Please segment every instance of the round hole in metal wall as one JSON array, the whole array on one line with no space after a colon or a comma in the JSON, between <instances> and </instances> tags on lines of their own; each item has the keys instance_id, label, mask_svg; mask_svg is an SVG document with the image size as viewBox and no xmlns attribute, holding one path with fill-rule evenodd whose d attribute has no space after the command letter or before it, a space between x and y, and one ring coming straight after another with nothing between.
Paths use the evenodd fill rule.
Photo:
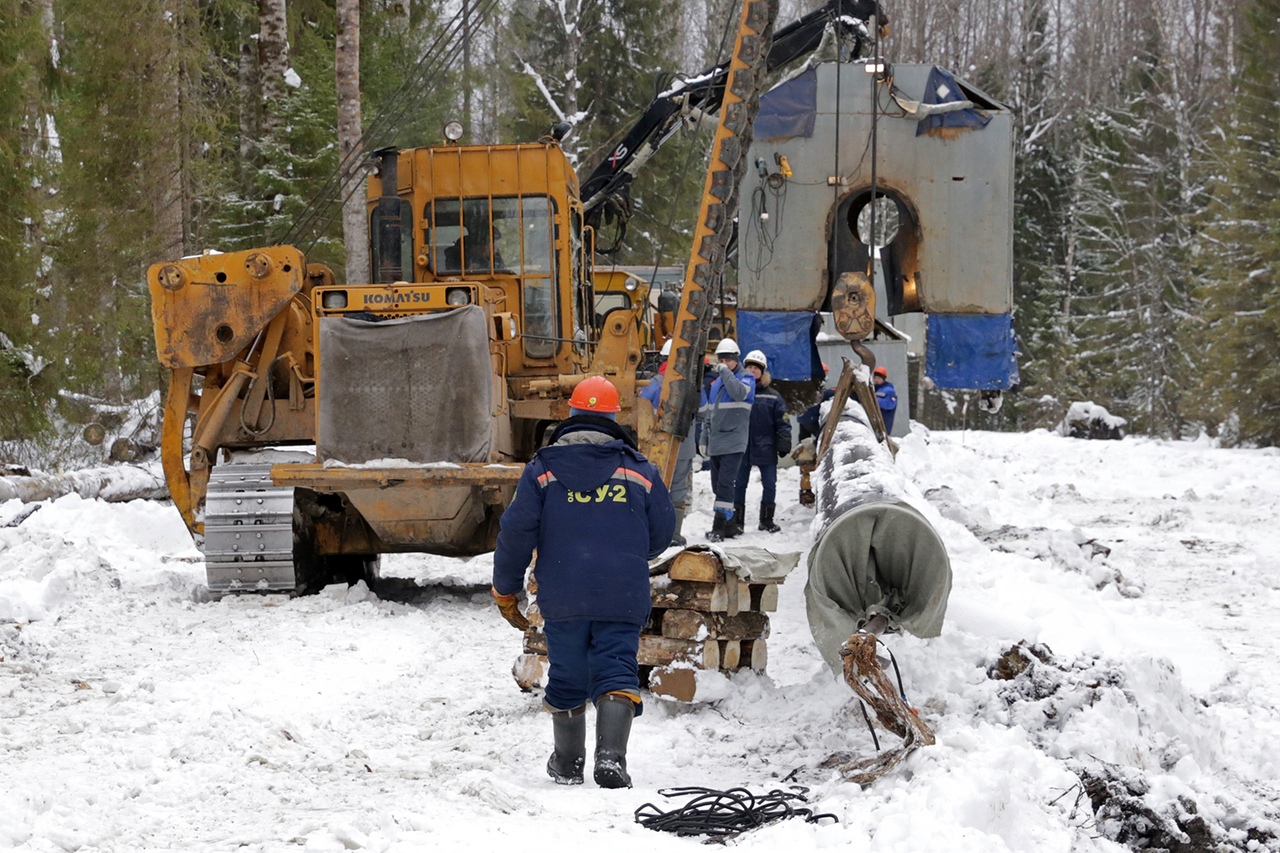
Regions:
<instances>
[{"instance_id":1,"label":"round hole in metal wall","mask_svg":"<svg viewBox=\"0 0 1280 853\"><path fill-rule=\"evenodd\" d=\"M223 324L217 327L215 331L215 336L218 341L225 344L230 342L234 337L234 331L229 325Z\"/></svg>"},{"instance_id":2,"label":"round hole in metal wall","mask_svg":"<svg viewBox=\"0 0 1280 853\"><path fill-rule=\"evenodd\" d=\"M879 194L874 201L875 223L875 245L882 248L892 242L900 226L898 205L895 200ZM856 221L857 237L865 244L872 245L871 224L872 204L865 204L857 215Z\"/></svg>"}]
</instances>

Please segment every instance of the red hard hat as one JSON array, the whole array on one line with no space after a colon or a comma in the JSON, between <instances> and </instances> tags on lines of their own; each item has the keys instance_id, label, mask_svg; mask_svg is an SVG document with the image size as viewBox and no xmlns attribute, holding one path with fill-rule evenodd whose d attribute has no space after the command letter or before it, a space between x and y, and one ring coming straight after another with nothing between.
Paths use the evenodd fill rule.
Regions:
<instances>
[{"instance_id":1,"label":"red hard hat","mask_svg":"<svg viewBox=\"0 0 1280 853\"><path fill-rule=\"evenodd\" d=\"M884 366L879 366L874 369L873 374L881 376L887 379L887 370Z\"/></svg>"},{"instance_id":2,"label":"red hard hat","mask_svg":"<svg viewBox=\"0 0 1280 853\"><path fill-rule=\"evenodd\" d=\"M615 386L603 376L589 376L580 382L574 389L569 401L570 408L597 413L617 413L621 410L619 394Z\"/></svg>"}]
</instances>

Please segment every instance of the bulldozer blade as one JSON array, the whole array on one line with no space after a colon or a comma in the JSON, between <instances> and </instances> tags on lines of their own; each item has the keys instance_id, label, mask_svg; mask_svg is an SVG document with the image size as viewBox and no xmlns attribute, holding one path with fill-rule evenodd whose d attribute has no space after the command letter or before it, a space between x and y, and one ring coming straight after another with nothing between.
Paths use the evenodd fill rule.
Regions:
<instances>
[{"instance_id":1,"label":"bulldozer blade","mask_svg":"<svg viewBox=\"0 0 1280 853\"><path fill-rule=\"evenodd\" d=\"M879 724L903 740L900 745L868 758L858 759L846 753L837 753L822 763L824 768L837 767L846 779L865 786L890 771L918 747L932 745L936 742L933 732L901 695L883 669L877 657L877 637L870 633L860 633L850 637L843 646L841 652L845 680L862 701L871 708Z\"/></svg>"}]
</instances>

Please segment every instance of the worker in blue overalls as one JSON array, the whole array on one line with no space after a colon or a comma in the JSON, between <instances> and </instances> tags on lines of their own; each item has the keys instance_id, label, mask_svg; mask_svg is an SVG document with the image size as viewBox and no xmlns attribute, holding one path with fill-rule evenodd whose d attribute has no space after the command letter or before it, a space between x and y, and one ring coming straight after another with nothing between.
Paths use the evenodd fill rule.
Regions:
<instances>
[{"instance_id":1,"label":"worker in blue overalls","mask_svg":"<svg viewBox=\"0 0 1280 853\"><path fill-rule=\"evenodd\" d=\"M642 711L637 659L640 633L649 618L651 602L648 561L671 543L675 511L659 470L638 451L630 435L615 422L620 403L617 387L601 376L582 379L569 398L570 416L553 431L548 443L525 468L512 501L503 514L494 557L492 594L505 620L522 631L529 626L515 598L525 585L525 571L536 552L537 599L547 640L549 671L543 706L553 715L554 749L546 771L559 784L582 784L585 758L585 715L588 702L596 707L595 783L606 788L631 787L625 759L632 719Z\"/></svg>"}]
</instances>

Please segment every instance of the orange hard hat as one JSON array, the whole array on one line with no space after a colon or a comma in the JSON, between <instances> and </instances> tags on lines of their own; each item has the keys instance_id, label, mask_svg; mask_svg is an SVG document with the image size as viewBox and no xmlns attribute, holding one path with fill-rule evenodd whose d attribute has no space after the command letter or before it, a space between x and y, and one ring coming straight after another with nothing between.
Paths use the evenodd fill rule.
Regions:
<instances>
[{"instance_id":1,"label":"orange hard hat","mask_svg":"<svg viewBox=\"0 0 1280 853\"><path fill-rule=\"evenodd\" d=\"M887 370L884 366L879 366L874 369L873 374L881 376L887 379Z\"/></svg>"},{"instance_id":2,"label":"orange hard hat","mask_svg":"<svg viewBox=\"0 0 1280 853\"><path fill-rule=\"evenodd\" d=\"M568 401L571 408L594 413L617 413L621 410L619 394L615 386L607 379L602 376L590 376L579 382Z\"/></svg>"}]
</instances>

